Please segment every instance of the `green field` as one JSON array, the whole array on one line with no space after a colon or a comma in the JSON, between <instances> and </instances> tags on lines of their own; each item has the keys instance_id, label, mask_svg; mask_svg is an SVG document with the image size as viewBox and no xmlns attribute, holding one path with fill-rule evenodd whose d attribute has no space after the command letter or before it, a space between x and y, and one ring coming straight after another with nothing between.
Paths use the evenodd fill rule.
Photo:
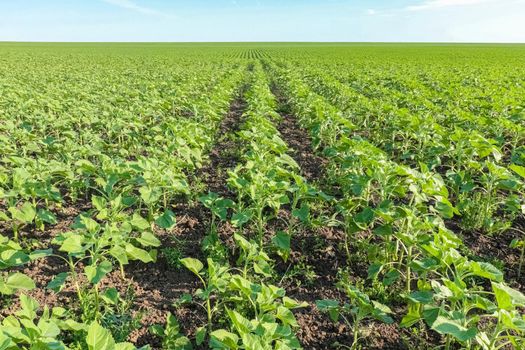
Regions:
<instances>
[{"instance_id":1,"label":"green field","mask_svg":"<svg viewBox=\"0 0 525 350\"><path fill-rule=\"evenodd\" d=\"M467 349L525 349L525 138L525 45L484 44L204 43L70 43L0 43L0 349L77 349L100 350L161 349Z\"/></svg>"}]
</instances>

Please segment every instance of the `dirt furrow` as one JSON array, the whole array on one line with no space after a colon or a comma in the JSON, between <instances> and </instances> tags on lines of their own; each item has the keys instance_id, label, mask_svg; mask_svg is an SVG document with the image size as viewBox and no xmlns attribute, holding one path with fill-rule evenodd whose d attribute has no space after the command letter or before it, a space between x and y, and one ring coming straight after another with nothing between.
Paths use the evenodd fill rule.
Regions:
<instances>
[{"instance_id":1,"label":"dirt furrow","mask_svg":"<svg viewBox=\"0 0 525 350\"><path fill-rule=\"evenodd\" d=\"M234 195L227 185L227 179L228 177L227 170L235 167L239 160L238 150L241 148L235 134L239 130L243 113L246 108L246 103L243 98L243 92L241 92L231 105L230 110L222 121L218 132L219 138L210 153L210 162L198 171L198 176L205 184L208 191L214 192L224 197L232 198Z\"/></svg>"},{"instance_id":2,"label":"dirt furrow","mask_svg":"<svg viewBox=\"0 0 525 350\"><path fill-rule=\"evenodd\" d=\"M277 126L277 128L290 148L292 158L299 164L303 176L307 179L309 183L315 183L321 181L323 178L327 163L326 159L315 154L310 136L306 130L300 127L296 118L290 111L283 97L281 97L276 89L273 89L276 96L279 102L279 108L278 112L282 118L281 122Z\"/></svg>"},{"instance_id":3,"label":"dirt furrow","mask_svg":"<svg viewBox=\"0 0 525 350\"><path fill-rule=\"evenodd\" d=\"M277 270L289 277L283 279L282 286L290 297L309 303L309 307L298 310L295 314L300 327L296 332L299 340L305 349L327 349L337 342L348 343L350 331L344 326L335 324L315 307L316 300L327 299L343 300L343 296L336 286L338 269L345 265L345 256L338 247L339 242L344 241L344 232L335 227L298 227L293 234L291 245L292 252L289 261L285 264L280 263ZM308 131L300 126L296 116L292 113L285 98L280 93L276 86L272 86L272 90L278 102L278 111L282 119L277 126L282 138L287 144L289 148L289 154L300 166L301 175L312 185L320 185L323 180L327 163L326 159L315 153Z\"/></svg>"},{"instance_id":4,"label":"dirt furrow","mask_svg":"<svg viewBox=\"0 0 525 350\"><path fill-rule=\"evenodd\" d=\"M142 298L136 298L136 305L145 311L142 320L143 327L135 332L130 340L135 341L137 345L149 344L155 348L159 347L158 340L150 335L146 327L155 323L164 323L166 313L170 311L175 314L181 326L181 332L191 338L195 335L196 329L206 323L206 315L203 309L190 305L174 308L173 303L184 294L192 294L197 289L202 287L197 279L189 271L179 266L170 266L167 251L156 264L142 264L134 272L133 279L144 293ZM226 198L233 196L227 185L227 170L235 166L238 160L237 150L239 149L235 134L239 129L243 112L246 107L243 97L243 88L230 106L229 111L222 120L217 133L217 139L209 155L209 161L195 173L196 180L200 182L203 193L214 192ZM201 248L203 239L208 233L210 222L210 213L202 204L198 203L180 203L175 209L175 213L178 220L175 232L163 239L163 248L171 251L175 258L191 257L205 261L206 257ZM222 231L229 228L221 228Z\"/></svg>"}]
</instances>

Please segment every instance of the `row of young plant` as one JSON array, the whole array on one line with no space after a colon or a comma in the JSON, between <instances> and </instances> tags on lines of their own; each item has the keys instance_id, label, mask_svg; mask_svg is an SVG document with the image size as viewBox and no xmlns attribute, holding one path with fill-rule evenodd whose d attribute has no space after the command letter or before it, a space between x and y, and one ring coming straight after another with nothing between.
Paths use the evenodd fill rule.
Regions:
<instances>
[{"instance_id":1,"label":"row of young plant","mask_svg":"<svg viewBox=\"0 0 525 350\"><path fill-rule=\"evenodd\" d=\"M432 124L437 124L446 129L476 130L481 136L508 151L512 151L524 142L523 130L524 125L514 118L513 113L519 113L519 107L514 102L507 108L515 108L514 112L510 111L507 113L495 111L489 115L480 115L461 108L453 103L448 104L443 106L427 95L425 88L420 86L417 80L401 92L390 85L398 86L393 78L383 78L387 83L374 75L375 80L366 74L376 72L348 70L343 69L333 70L326 67L314 69L315 74L311 78L317 77L316 85L321 89L324 78L319 77L317 73L331 78L326 81L327 89L341 89L350 96L340 97L339 104L349 100L352 101L360 97L365 104L364 108L382 103L383 113L398 113L402 119L412 118L419 120L412 122L412 127L420 126L422 132L429 132L437 128ZM462 97L467 94L461 91L456 94ZM410 153L411 157L417 156L417 152L412 152L415 154ZM424 129L426 123L431 124ZM398 124L404 125L406 121ZM439 134L440 138L446 137Z\"/></svg>"},{"instance_id":2,"label":"row of young plant","mask_svg":"<svg viewBox=\"0 0 525 350\"><path fill-rule=\"evenodd\" d=\"M192 115L177 115L168 110L165 116L158 119L158 128L150 132L154 139L148 140L148 134L143 135L146 143L154 141L158 152L147 156L136 155L136 160L127 160L95 151L96 157L88 157L75 161L74 184L81 184L80 194L90 197L90 209L78 216L69 231L58 234L51 243L54 247L43 250L32 251L30 242L17 234L23 224L28 230L41 212L47 209L41 207L38 196L30 197L22 204L15 202L6 212L6 221L14 225L15 231L9 236L1 236L2 270L8 271L0 279L0 291L4 297L20 292L20 310L3 319L0 328L2 349L36 348L43 349L87 348L92 349L133 349L132 344L122 343L129 334L116 332L111 316L119 314L126 302L114 288L101 289L101 282L108 273L118 268L125 277L125 266L135 260L147 263L155 261L160 243L154 231L171 229L176 223L175 215L170 208L181 196L186 200L191 195L184 171L196 169L209 149L222 117L228 111L230 103L244 76L245 66L232 69L218 84L212 84L207 95L193 103ZM44 258L53 259L63 265L67 271L57 274L45 288L55 293L68 289L77 295L69 309L59 306L49 310L46 304L42 310L36 301L24 293L36 287L31 279L17 270L35 260ZM137 123L149 124L148 117L137 118ZM54 186L52 179L46 178L48 184ZM31 181L27 180L20 185L30 185ZM23 192L22 199L32 194ZM180 149L188 149L187 154L181 153ZM163 139L166 148L159 146ZM18 174L14 168L13 179ZM102 328L101 323L110 330ZM120 147L127 147L121 142Z\"/></svg>"},{"instance_id":3,"label":"row of young plant","mask_svg":"<svg viewBox=\"0 0 525 350\"><path fill-rule=\"evenodd\" d=\"M384 96L400 107L405 107L413 112L420 113L426 110L436 116L443 125L451 126L455 124L466 130L476 130L488 139L492 139L501 147L507 151L516 152L516 148L523 144L524 138L523 107L519 105L524 96L520 86L520 82L509 79L505 81L491 80L480 83L481 88L475 89L469 84L458 81L451 84L450 73L446 81L443 77L435 78L427 77L430 86L450 84L446 89L441 88L433 89L426 86L423 79L419 80L412 77L409 81L408 86L404 86L400 80L410 78L399 74L385 83L376 79L376 83L371 85L370 91L374 98ZM476 80L462 72L457 74L457 78L464 81ZM351 83L342 75L337 78L345 83ZM366 95L366 90L358 89ZM365 82L361 81L360 86L364 86Z\"/></svg>"},{"instance_id":4,"label":"row of young plant","mask_svg":"<svg viewBox=\"0 0 525 350\"><path fill-rule=\"evenodd\" d=\"M228 186L235 194L235 198L224 198L215 193L209 193L199 199L212 212L212 218L209 232L202 246L208 257L206 264L192 258L182 259L183 265L196 274L202 283L202 288L195 293L195 299L201 303L207 314L207 323L197 331L196 342L199 346L208 339L208 346L213 349L301 349L300 344L293 331L299 326L291 310L307 306L286 296L284 289L275 284L276 278L273 256L287 260L290 252L290 243L295 226L309 219L308 201L320 198L322 194L310 187L300 175L297 163L287 154L288 148L275 126L281 117L275 112L276 101L269 88L269 81L257 61L252 70L250 86L244 95L247 105L240 130L237 134L241 145L239 164L228 171ZM233 236L234 245L229 251L219 236L220 221L228 221L235 229ZM283 229L274 233L270 226L280 219L282 210L290 210L291 216ZM165 337L164 348L176 349L176 342L184 343L190 349L190 340L180 334L172 339ZM166 336L169 332L167 328L157 332Z\"/></svg>"},{"instance_id":5,"label":"row of young plant","mask_svg":"<svg viewBox=\"0 0 525 350\"><path fill-rule=\"evenodd\" d=\"M467 130L477 130L487 138L492 138L504 146L508 143L512 145L519 140L523 141L523 108L521 104L523 97L522 80L519 73L506 71L500 67L477 67L472 70L466 67L442 67L435 65L422 67L411 62L393 68L381 64L376 65L342 66L333 69L333 65L323 65L322 69L340 81L371 99L384 98L414 113L428 111L444 125L458 125Z\"/></svg>"},{"instance_id":6,"label":"row of young plant","mask_svg":"<svg viewBox=\"0 0 525 350\"><path fill-rule=\"evenodd\" d=\"M267 62L269 69L288 99L301 124L309 130L318 150L330 159L328 170L329 179L339 190L338 208L347 237L345 248L350 258L364 248L369 262L368 279L372 287L370 293L400 295L406 304L406 314L400 321L400 326L420 329L424 325L444 336L444 347L450 349L457 345L467 349L500 349L508 345L520 348L524 346L524 317L520 310L525 303L525 296L504 283L502 273L489 263L470 260L460 253L462 242L454 233L445 227L443 219L453 216L454 208L448 200L448 191L440 175L422 169L418 171L396 163L386 153L374 146L362 136L364 131L350 121L342 111L331 104L323 97L314 93L297 72ZM355 330L353 348L357 347L360 322L367 317L392 322L389 308L370 300L368 295L354 286L349 279L343 279L339 286L348 294L348 304L342 305L334 300L320 301L317 306L328 312L334 321L342 318ZM381 293L374 292L379 282L383 289Z\"/></svg>"},{"instance_id":7,"label":"row of young plant","mask_svg":"<svg viewBox=\"0 0 525 350\"><path fill-rule=\"evenodd\" d=\"M65 117L59 108L37 122L35 116L39 112L15 110L7 114L27 113L27 119L17 122L15 118L11 118L12 125L4 126L6 134L14 134L6 148L0 169L0 193L4 210L0 213L1 220L10 223L16 236L21 226L34 222L40 229L45 224L53 224L57 221L52 209L75 202L79 197L88 200L92 194L114 191L114 187L125 178L130 182L147 182L149 178L160 177L159 186L171 187L175 191L189 192L183 171L193 169L202 162L202 147L209 142L209 133L200 132L203 127L201 117L187 118L188 112L205 115L214 112L221 100L213 90L222 87L221 78L208 80L205 74L203 79L191 79L186 85L182 79L176 89L177 97L173 102L167 100L151 102L151 111L147 106L138 111L130 106L130 111L115 107L81 118L75 116ZM24 124L32 125L26 134L16 137L16 131L21 129ZM213 98L205 96L195 101L194 96L205 88ZM47 130L55 126L52 137ZM191 136L199 131L199 138ZM76 130L82 130L80 137ZM56 125L57 120L61 120L61 124ZM233 75L239 75L238 69ZM174 116L179 122L173 122Z\"/></svg>"},{"instance_id":8,"label":"row of young plant","mask_svg":"<svg viewBox=\"0 0 525 350\"><path fill-rule=\"evenodd\" d=\"M447 129L475 130L487 140L499 147L504 155L504 161L507 166L510 160L514 163L519 162L524 153L525 131L523 108L520 104L523 95L519 81L483 81L481 91L474 91L469 84L451 83L450 74L447 81L449 93L440 90L434 90L427 87L419 80L411 76L411 67L407 71L397 72L391 72L392 76L385 76L383 70L378 68L358 73L342 69L337 71L325 70L346 86L372 100L380 99L394 105L396 109L408 112L417 116L423 116L437 123ZM459 71L456 78L467 81L470 77ZM511 98L509 94L510 88L514 94ZM383 79L378 75L379 71L383 73ZM498 96L494 97L494 91L498 91ZM465 105L461 104L466 101Z\"/></svg>"},{"instance_id":9,"label":"row of young plant","mask_svg":"<svg viewBox=\"0 0 525 350\"><path fill-rule=\"evenodd\" d=\"M338 81L321 70L314 70L315 74L306 77L306 81L319 93L340 108L363 132L363 136L379 147L384 149L398 161L413 167L420 167L441 173L445 179L451 200L458 209L462 217L461 224L463 229L472 231L479 230L491 233L500 232L515 226L515 221L525 216L524 187L525 169L524 164L515 157L505 157L504 152L494 139L486 139L482 133L461 128L461 123L456 120L447 121L439 116L434 117L431 110L411 111L401 107L390 97L388 89L375 86L367 86L368 91L376 89L381 93L380 97L370 98ZM507 145L512 152L523 141L522 137L509 141Z\"/></svg>"},{"instance_id":10,"label":"row of young plant","mask_svg":"<svg viewBox=\"0 0 525 350\"><path fill-rule=\"evenodd\" d=\"M351 51L341 48L333 48L330 55L323 54L320 50L300 64L318 67L370 98L378 98L383 95L387 98L396 98L402 105L414 110L431 109L434 115L447 120L454 120L464 128L482 131L485 137L498 139L504 130L518 137L518 129L523 127L523 70L516 65L520 58L502 50L485 48L461 48L462 54L458 56L456 48L446 47L439 48L421 47L409 54L410 49L365 47ZM288 55L287 60L299 63L294 55Z\"/></svg>"}]
</instances>

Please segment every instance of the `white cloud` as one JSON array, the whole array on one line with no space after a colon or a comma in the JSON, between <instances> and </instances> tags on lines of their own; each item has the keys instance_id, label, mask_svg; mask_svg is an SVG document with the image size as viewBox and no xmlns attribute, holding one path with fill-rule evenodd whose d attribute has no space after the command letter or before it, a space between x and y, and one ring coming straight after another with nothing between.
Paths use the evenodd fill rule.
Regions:
<instances>
[{"instance_id":1,"label":"white cloud","mask_svg":"<svg viewBox=\"0 0 525 350\"><path fill-rule=\"evenodd\" d=\"M366 11L368 15L375 15L377 13L376 10L372 9L369 9Z\"/></svg>"},{"instance_id":2,"label":"white cloud","mask_svg":"<svg viewBox=\"0 0 525 350\"><path fill-rule=\"evenodd\" d=\"M144 14L163 17L168 18L174 18L175 16L150 8L138 5L132 1L128 0L101 0L110 4L129 10L137 12Z\"/></svg>"},{"instance_id":3,"label":"white cloud","mask_svg":"<svg viewBox=\"0 0 525 350\"><path fill-rule=\"evenodd\" d=\"M431 10L449 7L464 6L468 6L477 5L490 2L495 2L495 0L428 0L417 5L413 5L405 7L405 10L410 11L418 11Z\"/></svg>"},{"instance_id":4,"label":"white cloud","mask_svg":"<svg viewBox=\"0 0 525 350\"><path fill-rule=\"evenodd\" d=\"M447 31L454 41L467 41L490 42L512 42L521 43L525 42L525 23L523 19L525 15L525 9L521 5L525 2L515 1L508 10L491 11L490 15L476 20L467 22L465 21L456 23L448 26Z\"/></svg>"}]
</instances>

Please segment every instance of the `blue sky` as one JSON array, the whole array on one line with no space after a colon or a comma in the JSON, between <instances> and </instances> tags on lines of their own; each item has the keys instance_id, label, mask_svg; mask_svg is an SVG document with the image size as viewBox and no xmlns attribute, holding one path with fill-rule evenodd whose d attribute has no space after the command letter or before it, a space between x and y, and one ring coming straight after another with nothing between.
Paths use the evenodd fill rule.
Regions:
<instances>
[{"instance_id":1,"label":"blue sky","mask_svg":"<svg viewBox=\"0 0 525 350\"><path fill-rule=\"evenodd\" d=\"M263 1L239 0L76 0L0 0L0 41L436 41L459 42L525 42L525 0L380 0L374 1L352 0L280 0Z\"/></svg>"}]
</instances>

